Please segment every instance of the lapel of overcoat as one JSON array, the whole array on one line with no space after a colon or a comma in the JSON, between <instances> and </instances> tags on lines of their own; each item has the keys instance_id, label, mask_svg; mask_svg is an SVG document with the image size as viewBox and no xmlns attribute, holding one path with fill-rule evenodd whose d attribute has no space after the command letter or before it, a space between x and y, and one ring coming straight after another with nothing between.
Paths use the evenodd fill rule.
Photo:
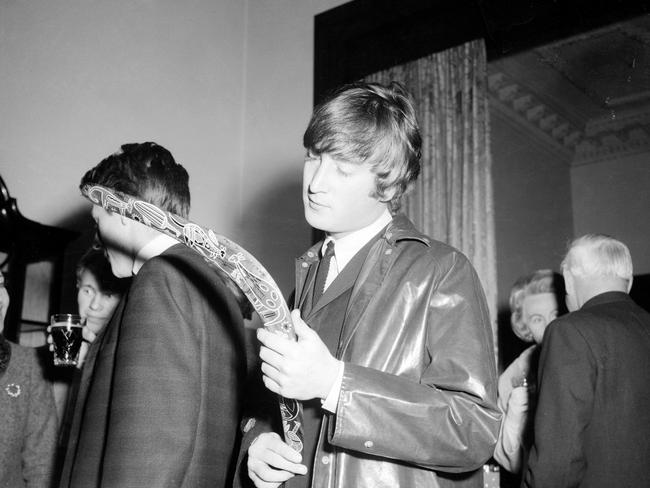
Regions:
<instances>
[{"instance_id":1,"label":"lapel of overcoat","mask_svg":"<svg viewBox=\"0 0 650 488\"><path fill-rule=\"evenodd\" d=\"M295 295L293 307L304 311L305 300L312 294L308 292L313 288L313 283L318 265L319 259L319 250L322 245L322 240L315 244L306 252L295 261Z\"/></svg>"},{"instance_id":2,"label":"lapel of overcoat","mask_svg":"<svg viewBox=\"0 0 650 488\"><path fill-rule=\"evenodd\" d=\"M308 313L308 316L321 309L346 290L353 284L353 288L345 316L341 338L336 357L341 358L351 339L360 324L360 320L371 300L375 296L394 260L397 254L393 252L395 242L392 230L395 220L386 228L383 235L378 238L371 247L358 275L353 277L350 284L346 279L332 291L328 288L319 301ZM305 300L312 294L308 291L312 288L319 260L319 251L322 246L323 240L311 247L305 254L296 260L296 293L295 306L300 309L305 304Z\"/></svg>"},{"instance_id":3,"label":"lapel of overcoat","mask_svg":"<svg viewBox=\"0 0 650 488\"><path fill-rule=\"evenodd\" d=\"M94 377L97 357L107 344L114 348L117 342L114 337L119 334L119 327L126 300L125 294L107 325L98 335L90 346L84 363L79 386L72 423L70 430L69 438L61 479L61 486L71 481L72 469L76 461L77 450L80 439L84 432L83 424L89 391L92 386ZM93 419L93 422L99 422L101 419ZM114 351L110 356L114 357Z\"/></svg>"},{"instance_id":4,"label":"lapel of overcoat","mask_svg":"<svg viewBox=\"0 0 650 488\"><path fill-rule=\"evenodd\" d=\"M388 271L392 265L396 255L393 251L392 245L386 238L388 232L378 239L370 249L353 287L343 326L339 349L336 356L341 359L353 336L361 323L361 319L369 304L376 295Z\"/></svg>"}]
</instances>

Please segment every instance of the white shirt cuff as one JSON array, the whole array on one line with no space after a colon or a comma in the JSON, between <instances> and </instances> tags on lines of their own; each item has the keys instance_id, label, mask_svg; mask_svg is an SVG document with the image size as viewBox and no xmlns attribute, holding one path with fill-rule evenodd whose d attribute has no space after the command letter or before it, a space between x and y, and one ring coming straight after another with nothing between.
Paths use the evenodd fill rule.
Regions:
<instances>
[{"instance_id":1,"label":"white shirt cuff","mask_svg":"<svg viewBox=\"0 0 650 488\"><path fill-rule=\"evenodd\" d=\"M336 413L341 386L344 372L344 364L342 361L338 361L338 367L337 376L326 398L322 402L322 408L332 413Z\"/></svg>"}]
</instances>

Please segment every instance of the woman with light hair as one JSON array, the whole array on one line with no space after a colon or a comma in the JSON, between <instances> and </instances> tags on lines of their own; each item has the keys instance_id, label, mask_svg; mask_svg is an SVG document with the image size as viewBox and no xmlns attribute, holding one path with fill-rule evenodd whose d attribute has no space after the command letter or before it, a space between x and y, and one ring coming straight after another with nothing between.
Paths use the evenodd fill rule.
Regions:
<instances>
[{"instance_id":1,"label":"woman with light hair","mask_svg":"<svg viewBox=\"0 0 650 488\"><path fill-rule=\"evenodd\" d=\"M541 342L547 325L558 316L558 311L561 307L564 290L562 279L558 273L544 269L519 278L512 287L510 295L511 327L517 337L532 344L517 357L500 376L498 386L498 404L503 414L502 424L494 455L495 460L506 470L513 473L521 473L523 462L532 441L532 423L536 390L537 364Z\"/></svg>"}]
</instances>

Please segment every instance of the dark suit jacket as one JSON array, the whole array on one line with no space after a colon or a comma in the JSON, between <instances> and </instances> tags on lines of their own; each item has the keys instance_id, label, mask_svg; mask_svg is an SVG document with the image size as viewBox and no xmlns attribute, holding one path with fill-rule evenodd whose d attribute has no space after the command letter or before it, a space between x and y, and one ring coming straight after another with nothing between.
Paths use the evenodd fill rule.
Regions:
<instances>
[{"instance_id":1,"label":"dark suit jacket","mask_svg":"<svg viewBox=\"0 0 650 488\"><path fill-rule=\"evenodd\" d=\"M562 317L551 323L545 333L539 367L539 397L535 420L535 438L524 480L524 486L561 488L566 487L591 487L616 488L650 486L650 327L650 315L638 306L624 293L610 292L593 297L580 310Z\"/></svg>"},{"instance_id":2,"label":"dark suit jacket","mask_svg":"<svg viewBox=\"0 0 650 488\"><path fill-rule=\"evenodd\" d=\"M83 372L60 487L225 487L230 485L233 465L233 453L237 452L241 388L246 372L242 317L234 298L214 270L209 268L202 258L183 245L175 245L162 254L147 261L140 270L104 332L91 346Z\"/></svg>"}]
</instances>

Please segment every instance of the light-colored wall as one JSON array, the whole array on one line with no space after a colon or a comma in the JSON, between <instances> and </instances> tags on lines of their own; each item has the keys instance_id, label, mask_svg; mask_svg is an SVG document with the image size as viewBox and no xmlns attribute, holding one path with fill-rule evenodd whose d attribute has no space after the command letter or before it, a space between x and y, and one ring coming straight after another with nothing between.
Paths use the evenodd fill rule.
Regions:
<instances>
[{"instance_id":1,"label":"light-colored wall","mask_svg":"<svg viewBox=\"0 0 650 488\"><path fill-rule=\"evenodd\" d=\"M304 251L311 242L311 232L303 217L301 194L302 166L304 155L302 136L311 115L313 96L313 59L314 15L347 2L339 0L275 0L271 2L263 0L249 0L247 20L244 136L242 178L242 210L239 230L242 242L248 243L251 251L263 261L286 293L293 289L294 258Z\"/></svg>"},{"instance_id":2,"label":"light-colored wall","mask_svg":"<svg viewBox=\"0 0 650 488\"><path fill-rule=\"evenodd\" d=\"M636 154L577 166L572 169L571 178L573 199L574 227L575 237L588 233L603 233L611 235L621 240L629 247L633 261L635 274L650 274L650 152Z\"/></svg>"},{"instance_id":3,"label":"light-colored wall","mask_svg":"<svg viewBox=\"0 0 650 488\"><path fill-rule=\"evenodd\" d=\"M0 7L0 67L0 105L3 115L0 121L0 162L5 180L25 216L46 224L78 226L75 216L87 206L78 194L77 185L84 171L126 142L153 140L166 146L189 171L194 202L193 217L215 227L230 230L232 223L232 202L239 201L243 107L245 24L245 2L219 2L201 0L180 3L172 0L141 1L119 0L108 2L81 0L61 2L33 0L27 2L1 2Z\"/></svg>"},{"instance_id":4,"label":"light-colored wall","mask_svg":"<svg viewBox=\"0 0 650 488\"><path fill-rule=\"evenodd\" d=\"M70 0L63 2L34 0L0 2L0 172L24 216L38 222L85 231L84 245L89 237L88 203L79 195L77 185L84 172L126 142L153 140L167 147L188 170L193 201L191 218L243 243L268 267L285 293L291 290L293 259L311 240L309 228L303 223L299 190L302 155L301 136L312 108L314 15L346 2L338 0L279 0L271 2L259 0L193 0L185 3L172 0ZM74 263L82 249L72 245L68 261ZM73 279L68 262L67 278Z\"/></svg>"},{"instance_id":5,"label":"light-colored wall","mask_svg":"<svg viewBox=\"0 0 650 488\"><path fill-rule=\"evenodd\" d=\"M509 292L516 279L537 269L548 268L558 270L566 244L573 232L570 175L570 165L567 158L546 146L535 142L534 138L515 123L505 118L494 107L491 111L491 147L492 151L495 216L495 239L497 251L497 263L499 360L502 368L508 365L528 344L522 342L512 333L510 325Z\"/></svg>"},{"instance_id":6,"label":"light-colored wall","mask_svg":"<svg viewBox=\"0 0 650 488\"><path fill-rule=\"evenodd\" d=\"M510 288L516 279L537 269L548 268L558 270L567 242L573 236L573 219L569 161L560 154L541 144L536 144L534 138L519 129L495 110L491 110L491 134L495 211L495 227L497 254L497 272L499 309L507 311Z\"/></svg>"}]
</instances>

